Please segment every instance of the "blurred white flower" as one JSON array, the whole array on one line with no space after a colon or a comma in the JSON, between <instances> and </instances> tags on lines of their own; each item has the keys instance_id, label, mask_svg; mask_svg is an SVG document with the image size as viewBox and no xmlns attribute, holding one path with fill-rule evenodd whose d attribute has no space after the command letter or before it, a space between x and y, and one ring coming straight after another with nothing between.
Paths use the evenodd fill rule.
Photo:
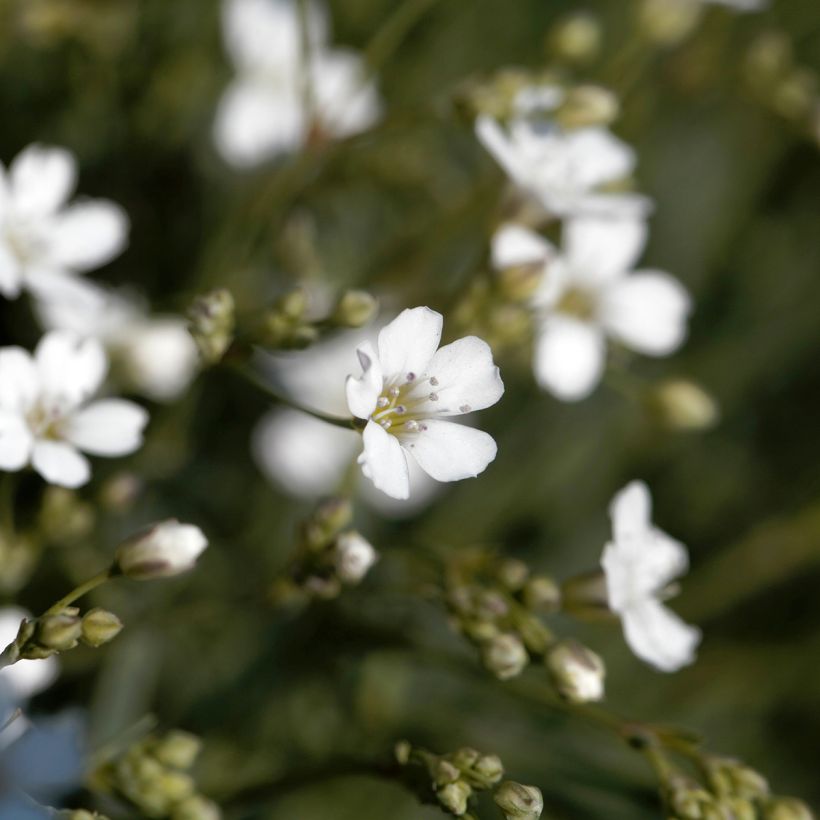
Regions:
<instances>
[{"instance_id":1,"label":"blurred white flower","mask_svg":"<svg viewBox=\"0 0 820 820\"><path fill-rule=\"evenodd\" d=\"M360 345L356 350L363 371L360 378L347 377L346 388L348 406L353 416L367 421L363 433L364 451L359 458L363 472L377 488L393 498L409 498L410 488L407 454L411 454L422 469L437 481L453 481L478 476L496 456L497 446L488 433L441 418L461 415L496 404L505 390L488 344L474 336L462 338L439 349L443 317L425 306L406 310L379 332L378 353L370 341Z\"/></svg>"},{"instance_id":2,"label":"blurred white flower","mask_svg":"<svg viewBox=\"0 0 820 820\"><path fill-rule=\"evenodd\" d=\"M364 62L358 54L348 49L332 49L327 46L328 24L324 10L316 3L309 3L307 17L308 54L305 54L297 0L225 0L223 7L223 31L226 47L236 70L236 77L225 92L217 110L214 131L215 144L225 160L238 167L250 167L272 157L298 149L315 129L324 136L345 137L368 129L380 116L380 101L374 84L367 79Z\"/></svg>"},{"instance_id":3,"label":"blurred white flower","mask_svg":"<svg viewBox=\"0 0 820 820\"><path fill-rule=\"evenodd\" d=\"M104 344L116 368L116 375L122 377L125 385L156 401L171 401L185 391L196 373L199 360L196 346L187 328L186 320L176 315L150 315L139 300L86 282L77 281L37 300L35 308L45 329L70 331L80 336L96 337Z\"/></svg>"},{"instance_id":4,"label":"blurred white flower","mask_svg":"<svg viewBox=\"0 0 820 820\"><path fill-rule=\"evenodd\" d=\"M552 115L565 96L557 86L529 87L518 94L516 102L516 111L506 125L487 115L480 115L475 122L476 135L516 186L532 195L550 214L561 217L583 213L607 214L646 213L649 204L646 198L637 194L602 192L602 186L629 178L636 166L635 151L616 137L606 127L596 126L565 129L556 122Z\"/></svg>"},{"instance_id":5,"label":"blurred white flower","mask_svg":"<svg viewBox=\"0 0 820 820\"><path fill-rule=\"evenodd\" d=\"M340 534L336 540L334 559L336 570L340 580L349 584L357 584L364 578L369 570L378 561L378 554L371 544L357 532L351 531Z\"/></svg>"},{"instance_id":6,"label":"blurred white flower","mask_svg":"<svg viewBox=\"0 0 820 820\"><path fill-rule=\"evenodd\" d=\"M762 10L768 6L768 0L696 0L704 4L719 5L739 11L744 12L750 12Z\"/></svg>"},{"instance_id":7,"label":"blurred white flower","mask_svg":"<svg viewBox=\"0 0 820 820\"><path fill-rule=\"evenodd\" d=\"M201 530L195 525L181 523L173 518L153 525L122 542L117 550L116 561L119 570L128 577L137 580L152 580L156 578L169 577L186 572L193 568L198 558L208 545L207 539Z\"/></svg>"},{"instance_id":8,"label":"blurred white flower","mask_svg":"<svg viewBox=\"0 0 820 820\"><path fill-rule=\"evenodd\" d=\"M670 584L688 570L688 554L684 546L654 526L651 521L651 497L644 482L633 481L615 496L610 507L614 539L605 546L601 562L605 575L610 609L621 617L627 643L638 657L663 671L672 672L694 661L696 648L701 639L700 630L686 624L661 602L668 596Z\"/></svg>"},{"instance_id":9,"label":"blurred white flower","mask_svg":"<svg viewBox=\"0 0 820 820\"><path fill-rule=\"evenodd\" d=\"M640 218L610 219L591 217L568 220L564 227L563 249L560 253L538 234L516 225L503 226L493 238L493 264L499 268L523 265L540 265L544 270L542 282L532 300L538 325L534 361L535 377L541 386L563 400L572 401L584 398L594 390L604 370L607 336L635 351L652 356L668 356L684 342L691 305L688 293L678 281L666 273L653 270L631 271L643 251L647 237L646 223Z\"/></svg>"},{"instance_id":10,"label":"blurred white flower","mask_svg":"<svg viewBox=\"0 0 820 820\"><path fill-rule=\"evenodd\" d=\"M65 149L34 144L27 147L13 160L7 172L0 164L0 294L15 299L24 287L41 294L58 285L66 277L85 272L104 265L121 253L127 243L128 221L126 214L118 205L103 199L80 200L70 205L65 204L75 188L77 173L75 157Z\"/></svg>"},{"instance_id":11,"label":"blurred white flower","mask_svg":"<svg viewBox=\"0 0 820 820\"><path fill-rule=\"evenodd\" d=\"M148 420L147 411L132 402L114 398L87 403L103 382L107 367L106 355L99 342L93 339L82 340L70 333L54 331L42 337L33 356L19 347L0 348L0 470L17 471L29 464L49 483L74 488L86 483L90 477L90 463L79 451L106 457L126 455L138 449L142 442L142 432Z\"/></svg>"}]
</instances>

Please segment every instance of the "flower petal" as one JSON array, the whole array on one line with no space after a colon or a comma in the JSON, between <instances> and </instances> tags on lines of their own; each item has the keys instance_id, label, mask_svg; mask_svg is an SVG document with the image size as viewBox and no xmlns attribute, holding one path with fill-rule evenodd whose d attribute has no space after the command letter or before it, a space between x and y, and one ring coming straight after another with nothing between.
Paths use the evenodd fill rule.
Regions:
<instances>
[{"instance_id":1,"label":"flower petal","mask_svg":"<svg viewBox=\"0 0 820 820\"><path fill-rule=\"evenodd\" d=\"M36 400L40 390L40 383L36 366L30 354L24 349L13 346L0 349L0 409L22 414L31 407Z\"/></svg>"},{"instance_id":2,"label":"flower petal","mask_svg":"<svg viewBox=\"0 0 820 820\"><path fill-rule=\"evenodd\" d=\"M414 413L451 416L463 414L493 406L505 392L499 369L494 363L491 349L487 343L475 336L470 336L458 340L439 349L433 356L420 381L420 387L436 398L417 404L414 408Z\"/></svg>"},{"instance_id":3,"label":"flower petal","mask_svg":"<svg viewBox=\"0 0 820 820\"><path fill-rule=\"evenodd\" d=\"M52 331L42 338L38 345L34 355L40 379L41 391L48 397L69 403L75 406L90 396L100 387L107 370L107 359L101 344L94 338L83 339L69 332L59 331Z\"/></svg>"},{"instance_id":4,"label":"flower petal","mask_svg":"<svg viewBox=\"0 0 820 820\"><path fill-rule=\"evenodd\" d=\"M22 469L29 461L33 444L33 439L30 431L22 416L2 410L0 410L0 470L15 471Z\"/></svg>"},{"instance_id":5,"label":"flower petal","mask_svg":"<svg viewBox=\"0 0 820 820\"><path fill-rule=\"evenodd\" d=\"M491 256L493 266L498 269L513 267L544 264L554 255L555 250L552 244L535 232L517 224L509 223L500 227L495 233L492 240Z\"/></svg>"},{"instance_id":6,"label":"flower petal","mask_svg":"<svg viewBox=\"0 0 820 820\"><path fill-rule=\"evenodd\" d=\"M406 309L380 331L378 339L379 358L386 386L395 381L405 381L410 373L417 376L425 371L439 344L442 330L443 318L441 314L426 307L418 307L411 309Z\"/></svg>"},{"instance_id":7,"label":"flower petal","mask_svg":"<svg viewBox=\"0 0 820 820\"><path fill-rule=\"evenodd\" d=\"M602 292L599 307L601 321L608 333L630 348L648 355L661 356L670 354L682 344L687 332L687 320L691 307L691 301L688 293L681 283L666 273L646 271L638 273L614 282Z\"/></svg>"},{"instance_id":8,"label":"flower petal","mask_svg":"<svg viewBox=\"0 0 820 820\"><path fill-rule=\"evenodd\" d=\"M77 173L76 162L72 154L66 149L33 144L24 149L12 162L9 169L10 194L13 200L13 206L16 213L29 216L48 215L53 213L66 202L75 186Z\"/></svg>"},{"instance_id":9,"label":"flower petal","mask_svg":"<svg viewBox=\"0 0 820 820\"><path fill-rule=\"evenodd\" d=\"M598 127L574 129L563 136L566 165L572 169L578 187L583 190L590 190L608 182L620 180L630 175L634 169L636 162L635 151L605 128Z\"/></svg>"},{"instance_id":10,"label":"flower petal","mask_svg":"<svg viewBox=\"0 0 820 820\"><path fill-rule=\"evenodd\" d=\"M576 401L584 398L592 392L599 382L605 364L605 346L603 336L596 326L561 316L552 316L543 324L536 342L534 362L535 377L539 385L564 401Z\"/></svg>"},{"instance_id":11,"label":"flower petal","mask_svg":"<svg viewBox=\"0 0 820 820\"><path fill-rule=\"evenodd\" d=\"M118 456L130 454L141 446L143 439L142 433L149 419L147 411L135 403L121 399L105 399L94 403L74 413L62 423L61 432L66 439L78 448L90 454L104 456Z\"/></svg>"},{"instance_id":12,"label":"flower petal","mask_svg":"<svg viewBox=\"0 0 820 820\"><path fill-rule=\"evenodd\" d=\"M127 244L129 221L125 212L118 204L105 200L92 200L71 205L56 217L53 230L51 252L51 259L57 263L78 271L90 270L106 264L121 253Z\"/></svg>"},{"instance_id":13,"label":"flower petal","mask_svg":"<svg viewBox=\"0 0 820 820\"><path fill-rule=\"evenodd\" d=\"M34 443L32 455L32 464L35 470L49 483L70 488L76 488L86 483L90 477L90 466L88 460L69 444L62 442L47 440L41 440Z\"/></svg>"},{"instance_id":14,"label":"flower petal","mask_svg":"<svg viewBox=\"0 0 820 820\"><path fill-rule=\"evenodd\" d=\"M565 224L563 242L565 255L577 277L586 283L593 285L614 279L633 269L645 246L648 233L645 220L638 218L610 218L586 216L570 220Z\"/></svg>"},{"instance_id":15,"label":"flower petal","mask_svg":"<svg viewBox=\"0 0 820 820\"><path fill-rule=\"evenodd\" d=\"M610 504L609 511L615 540L620 543L635 540L644 537L651 527L651 497L647 486L644 482L635 480L629 483L615 495Z\"/></svg>"},{"instance_id":16,"label":"flower petal","mask_svg":"<svg viewBox=\"0 0 820 820\"><path fill-rule=\"evenodd\" d=\"M623 627L627 642L632 650L638 657L662 671L672 672L695 661L695 651L701 639L701 633L698 628L688 625L673 612L656 599L648 598L641 601L622 614Z\"/></svg>"},{"instance_id":17,"label":"flower petal","mask_svg":"<svg viewBox=\"0 0 820 820\"><path fill-rule=\"evenodd\" d=\"M477 476L494 460L497 452L497 446L493 438L487 433L462 424L436 419L429 419L424 422L424 429L417 433L402 435L402 444L413 456L423 470L436 480L444 482L456 481Z\"/></svg>"},{"instance_id":18,"label":"flower petal","mask_svg":"<svg viewBox=\"0 0 820 820\"><path fill-rule=\"evenodd\" d=\"M9 299L13 299L18 296L21 290L22 282L22 273L20 264L17 257L6 243L0 240L0 294Z\"/></svg>"},{"instance_id":19,"label":"flower petal","mask_svg":"<svg viewBox=\"0 0 820 820\"><path fill-rule=\"evenodd\" d=\"M384 380L381 365L371 342L366 342L356 349L357 355L362 368L362 375L358 379L352 376L348 376L345 384L347 403L350 411L355 417L367 419L376 408L377 401L384 387Z\"/></svg>"},{"instance_id":20,"label":"flower petal","mask_svg":"<svg viewBox=\"0 0 820 820\"><path fill-rule=\"evenodd\" d=\"M358 457L363 473L380 490L393 498L404 499L409 498L409 474L406 456L398 439L386 431L377 423L370 420L363 431L364 452Z\"/></svg>"},{"instance_id":21,"label":"flower petal","mask_svg":"<svg viewBox=\"0 0 820 820\"><path fill-rule=\"evenodd\" d=\"M359 133L368 129L377 121L381 112L381 104L375 85L368 80L364 62L360 54L348 49L321 50L315 54L311 68L311 80L319 118L324 128L336 137L344 137Z\"/></svg>"}]
</instances>

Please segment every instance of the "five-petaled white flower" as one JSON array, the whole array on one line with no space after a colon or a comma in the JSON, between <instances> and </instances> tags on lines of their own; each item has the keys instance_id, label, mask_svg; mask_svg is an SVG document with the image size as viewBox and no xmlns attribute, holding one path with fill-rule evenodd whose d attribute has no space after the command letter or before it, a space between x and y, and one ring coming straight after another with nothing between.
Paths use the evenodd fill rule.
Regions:
<instances>
[{"instance_id":1,"label":"five-petaled white flower","mask_svg":"<svg viewBox=\"0 0 820 820\"><path fill-rule=\"evenodd\" d=\"M666 273L653 270L631 271L646 244L647 230L644 220L636 218L609 219L586 216L568 221L564 227L562 253L539 235L519 225L504 225L495 235L492 248L493 264L498 268L530 265L543 266L543 280L532 300L537 326L534 366L535 377L541 386L563 400L579 400L590 394L599 382L605 365L607 336L635 351L652 356L668 355L678 348L685 338L690 304L688 293L678 281Z\"/></svg>"},{"instance_id":2,"label":"five-petaled white flower","mask_svg":"<svg viewBox=\"0 0 820 820\"><path fill-rule=\"evenodd\" d=\"M106 264L123 250L127 241L128 218L119 206L107 200L82 200L65 205L76 184L77 168L73 155L65 149L34 145L25 148L12 162L7 173L0 165L0 294L15 299L24 287L45 294L68 276L83 273Z\"/></svg>"},{"instance_id":3,"label":"five-petaled white flower","mask_svg":"<svg viewBox=\"0 0 820 820\"><path fill-rule=\"evenodd\" d=\"M645 213L649 204L645 197L631 193L614 193L601 191L603 186L626 179L632 174L636 163L634 150L616 137L606 127L596 126L565 129L551 116L564 98L564 92L556 86L524 88L517 97L514 114L505 126L491 116L481 114L475 121L476 135L516 186L532 195L550 214L561 217L581 213Z\"/></svg>"},{"instance_id":4,"label":"five-petaled white flower","mask_svg":"<svg viewBox=\"0 0 820 820\"><path fill-rule=\"evenodd\" d=\"M73 488L86 483L90 476L90 463L79 451L101 456L122 456L134 451L142 444L142 432L148 420L147 411L132 402L114 398L87 403L100 387L106 374L107 360L101 345L94 339L81 340L72 334L55 331L43 336L33 356L19 347L0 348L0 469L11 471L20 470L29 463L47 482Z\"/></svg>"},{"instance_id":5,"label":"five-petaled white flower","mask_svg":"<svg viewBox=\"0 0 820 820\"><path fill-rule=\"evenodd\" d=\"M696 648L701 638L700 630L685 623L661 602L669 595L671 583L688 570L688 554L684 546L654 526L651 521L651 499L646 484L634 480L615 496L610 507L614 539L605 546L601 562L605 574L609 608L620 616L628 645L637 656L662 671L672 672L694 661Z\"/></svg>"},{"instance_id":6,"label":"five-petaled white flower","mask_svg":"<svg viewBox=\"0 0 820 820\"><path fill-rule=\"evenodd\" d=\"M497 449L494 439L487 433L443 419L490 407L503 395L504 386L488 345L476 336L465 337L439 349L443 317L426 306L405 310L379 332L378 351L368 341L356 350L363 371L361 378L347 377L346 388L348 406L354 416L367 421L363 433L364 450L359 459L364 473L378 489L395 498L403 499L409 496L408 454L412 456L426 473L438 481L455 481L479 475L495 457Z\"/></svg>"},{"instance_id":7,"label":"five-petaled white flower","mask_svg":"<svg viewBox=\"0 0 820 820\"><path fill-rule=\"evenodd\" d=\"M323 9L317 3L310 3L306 14L308 50L305 54L297 0L226 0L223 6L223 30L226 47L238 75L225 92L217 110L214 132L216 146L223 157L236 167L250 167L272 157L298 149L313 131L325 136L344 137L366 130L377 120L380 112L380 101L374 84L368 80L362 58L352 50L327 47L328 23Z\"/></svg>"}]
</instances>

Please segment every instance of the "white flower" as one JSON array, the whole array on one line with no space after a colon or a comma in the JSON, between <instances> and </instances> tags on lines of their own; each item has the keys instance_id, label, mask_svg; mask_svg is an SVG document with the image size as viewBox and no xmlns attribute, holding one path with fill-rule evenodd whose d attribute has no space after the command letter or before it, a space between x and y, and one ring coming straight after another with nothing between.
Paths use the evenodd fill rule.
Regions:
<instances>
[{"instance_id":1,"label":"white flower","mask_svg":"<svg viewBox=\"0 0 820 820\"><path fill-rule=\"evenodd\" d=\"M701 638L700 630L686 624L662 603L672 581L688 570L688 555L685 547L654 526L651 521L651 500L646 484L634 480L613 498L610 508L614 539L605 546L601 564L605 573L609 607L621 617L627 643L638 657L663 671L671 672L694 661L696 648Z\"/></svg>"},{"instance_id":2,"label":"white flower","mask_svg":"<svg viewBox=\"0 0 820 820\"><path fill-rule=\"evenodd\" d=\"M82 485L90 479L90 462L78 451L109 457L126 455L138 449L142 442L142 432L148 420L147 411L132 402L114 398L87 403L103 382L107 367L106 356L99 342L93 339L81 340L73 334L55 331L42 337L33 356L19 347L0 348L0 470L17 471L29 464L49 483L74 488Z\"/></svg>"},{"instance_id":3,"label":"white flower","mask_svg":"<svg viewBox=\"0 0 820 820\"><path fill-rule=\"evenodd\" d=\"M70 331L80 336L96 337L104 344L115 365L116 375L121 376L127 386L157 401L170 401L178 397L189 385L196 372L199 362L196 346L182 317L170 315L150 315L139 300L86 282L77 281L39 298L34 305L42 323L47 329Z\"/></svg>"},{"instance_id":4,"label":"white flower","mask_svg":"<svg viewBox=\"0 0 820 820\"><path fill-rule=\"evenodd\" d=\"M488 344L474 336L466 337L438 349L441 336L443 316L425 307L405 310L378 333L378 353L369 341L358 348L357 353L363 371L361 378L347 377L346 388L348 406L354 416L368 421L363 431L364 451L359 458L364 474L384 493L398 499L408 498L410 489L407 455L411 455L428 475L439 481L453 481L478 476L495 457L497 449L494 439L485 432L442 419L486 408L496 403L503 393L504 387Z\"/></svg>"},{"instance_id":5,"label":"white flower","mask_svg":"<svg viewBox=\"0 0 820 820\"><path fill-rule=\"evenodd\" d=\"M208 545L207 539L200 529L194 525L180 523L173 518L154 525L124 541L117 550L116 563L122 573L130 578L138 580L149 580L177 575L193 568L198 558Z\"/></svg>"},{"instance_id":6,"label":"white flower","mask_svg":"<svg viewBox=\"0 0 820 820\"><path fill-rule=\"evenodd\" d=\"M344 137L368 129L380 115L380 103L374 84L367 80L363 59L350 49L329 49L326 45L328 24L323 9L313 2L308 9L309 57L305 59L297 0L227 0L223 5L223 30L226 47L238 74L225 92L217 110L214 132L216 146L223 157L236 167L250 167L277 155L294 151L304 143L314 128L324 135ZM304 87L305 79L309 84L309 95Z\"/></svg>"},{"instance_id":7,"label":"white flower","mask_svg":"<svg viewBox=\"0 0 820 820\"><path fill-rule=\"evenodd\" d=\"M646 213L648 202L643 196L627 193L605 193L600 190L606 184L623 180L632 175L636 162L634 151L604 127L594 126L565 130L550 116L565 96L559 88L547 86L528 88L519 93L516 103L517 110L506 126L487 115L480 115L475 122L476 135L516 186L529 193L551 214L558 216L582 213Z\"/></svg>"},{"instance_id":8,"label":"white flower","mask_svg":"<svg viewBox=\"0 0 820 820\"><path fill-rule=\"evenodd\" d=\"M752 12L762 10L768 6L768 0L699 0L699 2L706 4L719 5L742 12Z\"/></svg>"},{"instance_id":9,"label":"white flower","mask_svg":"<svg viewBox=\"0 0 820 820\"><path fill-rule=\"evenodd\" d=\"M543 238L521 226L509 225L501 228L493 239L493 263L499 268L523 265L541 265L545 271L542 282L531 303L536 313L537 333L534 361L535 377L541 386L563 400L579 400L590 394L600 380L605 363L607 337L635 351L652 356L665 356L677 349L685 339L690 302L687 292L677 280L663 272L652 270L631 271L646 244L647 230L644 220L636 218L609 219L590 217L569 220L564 227L563 250L560 254Z\"/></svg>"},{"instance_id":10,"label":"white flower","mask_svg":"<svg viewBox=\"0 0 820 820\"><path fill-rule=\"evenodd\" d=\"M336 540L334 555L334 560L337 574L342 581L349 584L356 584L360 582L378 559L378 554L371 544L358 533L353 531L340 534Z\"/></svg>"},{"instance_id":11,"label":"white flower","mask_svg":"<svg viewBox=\"0 0 820 820\"><path fill-rule=\"evenodd\" d=\"M127 242L128 218L119 206L106 200L82 200L66 205L75 187L77 172L75 159L68 150L34 145L25 148L12 162L7 173L0 164L0 294L15 299L24 287L42 293L57 285L63 278L101 267L121 253Z\"/></svg>"}]
</instances>

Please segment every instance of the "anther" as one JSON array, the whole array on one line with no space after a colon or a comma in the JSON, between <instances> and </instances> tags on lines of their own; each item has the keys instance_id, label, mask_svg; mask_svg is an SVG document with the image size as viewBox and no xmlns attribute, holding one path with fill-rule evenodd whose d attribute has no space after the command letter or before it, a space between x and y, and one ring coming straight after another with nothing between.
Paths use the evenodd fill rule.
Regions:
<instances>
[{"instance_id":1,"label":"anther","mask_svg":"<svg viewBox=\"0 0 820 820\"><path fill-rule=\"evenodd\" d=\"M389 401L385 396L380 396L377 401L377 408L384 408L389 405Z\"/></svg>"},{"instance_id":2,"label":"anther","mask_svg":"<svg viewBox=\"0 0 820 820\"><path fill-rule=\"evenodd\" d=\"M435 377L430 377L429 382L434 387L438 385L439 383L438 379Z\"/></svg>"},{"instance_id":3,"label":"anther","mask_svg":"<svg viewBox=\"0 0 820 820\"><path fill-rule=\"evenodd\" d=\"M416 374L412 372L408 372L406 375L406 380L407 382L411 382L415 380L416 376Z\"/></svg>"},{"instance_id":4,"label":"anther","mask_svg":"<svg viewBox=\"0 0 820 820\"><path fill-rule=\"evenodd\" d=\"M391 427L392 422L388 419L387 419L380 421L380 425L386 430Z\"/></svg>"},{"instance_id":5,"label":"anther","mask_svg":"<svg viewBox=\"0 0 820 820\"><path fill-rule=\"evenodd\" d=\"M459 407L460 412L462 413L466 413L470 412L472 408L469 404L464 404Z\"/></svg>"},{"instance_id":6,"label":"anther","mask_svg":"<svg viewBox=\"0 0 820 820\"><path fill-rule=\"evenodd\" d=\"M397 387L392 387L389 391L389 395L395 398L397 398L398 397L400 393L400 389Z\"/></svg>"},{"instance_id":7,"label":"anther","mask_svg":"<svg viewBox=\"0 0 820 820\"><path fill-rule=\"evenodd\" d=\"M434 392L429 394L429 400L434 401L438 401L439 397L437 393Z\"/></svg>"},{"instance_id":8,"label":"anther","mask_svg":"<svg viewBox=\"0 0 820 820\"><path fill-rule=\"evenodd\" d=\"M407 421L405 425L405 429L411 432L416 432L420 429L420 425L417 421L410 419L412 420Z\"/></svg>"},{"instance_id":9,"label":"anther","mask_svg":"<svg viewBox=\"0 0 820 820\"><path fill-rule=\"evenodd\" d=\"M394 408L394 412L397 414L402 414L406 412L406 409L404 405L398 405Z\"/></svg>"}]
</instances>

